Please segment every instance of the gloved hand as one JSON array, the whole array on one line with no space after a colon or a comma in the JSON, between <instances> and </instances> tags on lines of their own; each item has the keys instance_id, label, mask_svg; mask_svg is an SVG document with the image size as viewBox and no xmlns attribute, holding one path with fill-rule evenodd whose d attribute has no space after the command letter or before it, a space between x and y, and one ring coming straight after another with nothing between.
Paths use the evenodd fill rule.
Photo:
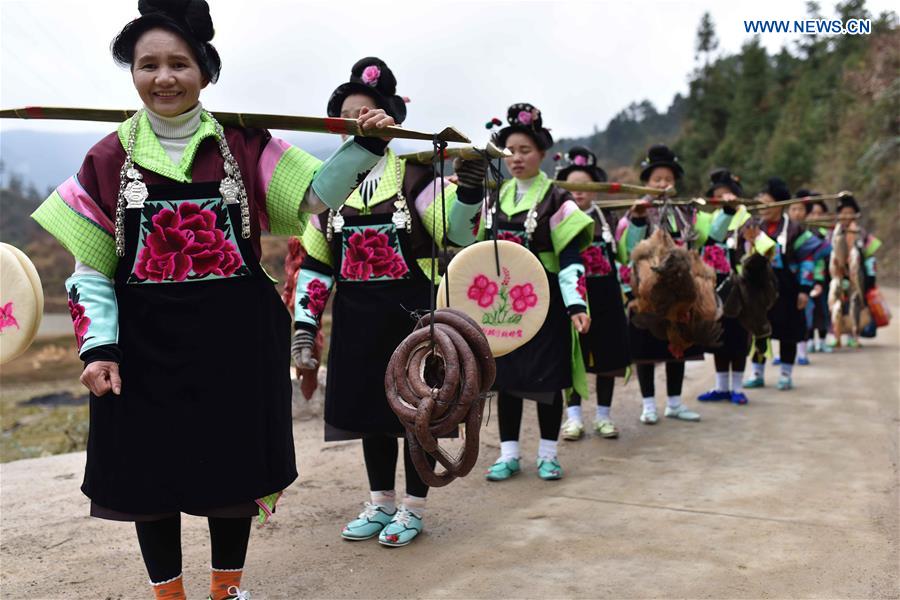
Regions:
<instances>
[{"instance_id":1,"label":"gloved hand","mask_svg":"<svg viewBox=\"0 0 900 600\"><path fill-rule=\"evenodd\" d=\"M453 167L460 187L471 188L478 188L482 187L487 167L487 161L483 158L472 160L465 160L458 157L453 161Z\"/></svg>"},{"instance_id":2,"label":"gloved hand","mask_svg":"<svg viewBox=\"0 0 900 600\"><path fill-rule=\"evenodd\" d=\"M313 352L315 341L315 334L305 329L299 329L294 332L291 347L291 356L296 366L302 369L316 369L318 366L318 361L313 357Z\"/></svg>"}]
</instances>

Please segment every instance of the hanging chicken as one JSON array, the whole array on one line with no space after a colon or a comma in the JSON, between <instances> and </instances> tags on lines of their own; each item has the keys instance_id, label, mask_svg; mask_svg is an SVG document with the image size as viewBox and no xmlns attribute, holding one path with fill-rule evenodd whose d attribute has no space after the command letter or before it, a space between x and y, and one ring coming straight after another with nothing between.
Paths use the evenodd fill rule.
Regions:
<instances>
[{"instance_id":1,"label":"hanging chicken","mask_svg":"<svg viewBox=\"0 0 900 600\"><path fill-rule=\"evenodd\" d=\"M723 312L715 288L715 272L705 264L697 253L676 245L668 233L662 227L636 246L631 255L633 266L632 276L635 298L632 302L632 319L635 326L649 330L656 337L668 341L670 352L677 357L683 357L685 349L697 345L708 347L717 346L722 327L717 321Z\"/></svg>"}]
</instances>

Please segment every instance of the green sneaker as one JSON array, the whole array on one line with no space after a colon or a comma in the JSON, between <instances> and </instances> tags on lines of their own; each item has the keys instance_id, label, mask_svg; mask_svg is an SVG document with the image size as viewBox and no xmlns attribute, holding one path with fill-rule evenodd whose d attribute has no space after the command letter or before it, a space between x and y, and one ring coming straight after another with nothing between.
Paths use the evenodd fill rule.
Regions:
<instances>
[{"instance_id":1,"label":"green sneaker","mask_svg":"<svg viewBox=\"0 0 900 600\"><path fill-rule=\"evenodd\" d=\"M396 513L388 513L382 506L366 502L364 511L359 514L358 518L348 523L343 529L340 536L351 541L357 541L366 540L376 536L389 524Z\"/></svg>"},{"instance_id":2,"label":"green sneaker","mask_svg":"<svg viewBox=\"0 0 900 600\"><path fill-rule=\"evenodd\" d=\"M613 422L607 419L602 419L594 423L594 427L595 433L601 437L609 439L618 438L619 432Z\"/></svg>"},{"instance_id":3,"label":"green sneaker","mask_svg":"<svg viewBox=\"0 0 900 600\"><path fill-rule=\"evenodd\" d=\"M418 534L422 532L423 526L422 518L401 505L390 522L379 534L379 543L386 546L397 547L408 545Z\"/></svg>"},{"instance_id":4,"label":"green sneaker","mask_svg":"<svg viewBox=\"0 0 900 600\"><path fill-rule=\"evenodd\" d=\"M777 385L777 389L781 391L785 391L789 390L793 388L792 382L792 378L790 376L782 375L779 379Z\"/></svg>"},{"instance_id":5,"label":"green sneaker","mask_svg":"<svg viewBox=\"0 0 900 600\"><path fill-rule=\"evenodd\" d=\"M537 461L538 474L541 479L549 481L550 480L557 480L563 478L563 471L557 457L551 460L538 458Z\"/></svg>"},{"instance_id":6,"label":"green sneaker","mask_svg":"<svg viewBox=\"0 0 900 600\"><path fill-rule=\"evenodd\" d=\"M751 389L757 388L761 388L765 387L765 383L763 377L759 375L755 375L750 378L746 379L743 383L743 387Z\"/></svg>"},{"instance_id":7,"label":"green sneaker","mask_svg":"<svg viewBox=\"0 0 900 600\"><path fill-rule=\"evenodd\" d=\"M520 472L520 466L518 457L504 462L502 459L498 459L487 471L485 476L488 481L501 481L509 479L514 475Z\"/></svg>"},{"instance_id":8,"label":"green sneaker","mask_svg":"<svg viewBox=\"0 0 900 600\"><path fill-rule=\"evenodd\" d=\"M581 439L584 434L584 426L582 422L574 419L567 419L562 428L562 440L575 441Z\"/></svg>"}]
</instances>

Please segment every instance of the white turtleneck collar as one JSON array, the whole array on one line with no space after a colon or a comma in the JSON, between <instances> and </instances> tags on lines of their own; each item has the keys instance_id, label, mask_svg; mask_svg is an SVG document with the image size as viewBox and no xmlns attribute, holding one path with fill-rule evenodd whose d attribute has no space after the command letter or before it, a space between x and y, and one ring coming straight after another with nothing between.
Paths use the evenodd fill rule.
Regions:
<instances>
[{"instance_id":1,"label":"white turtleneck collar","mask_svg":"<svg viewBox=\"0 0 900 600\"><path fill-rule=\"evenodd\" d=\"M195 107L184 113L173 117L168 117L157 114L145 106L145 111L152 129L169 157L176 166L180 163L184 151L191 139L200 127L202 106L199 102Z\"/></svg>"},{"instance_id":2,"label":"white turtleneck collar","mask_svg":"<svg viewBox=\"0 0 900 600\"><path fill-rule=\"evenodd\" d=\"M531 178L525 179L516 179L516 196L515 200L516 204L521 200L536 181L540 175L539 173Z\"/></svg>"}]
</instances>

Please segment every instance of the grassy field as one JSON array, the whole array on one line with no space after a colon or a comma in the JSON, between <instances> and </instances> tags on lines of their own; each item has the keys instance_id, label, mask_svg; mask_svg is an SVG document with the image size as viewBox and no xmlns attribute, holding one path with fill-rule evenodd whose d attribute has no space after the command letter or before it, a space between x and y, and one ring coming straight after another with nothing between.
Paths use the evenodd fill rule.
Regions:
<instances>
[{"instance_id":1,"label":"grassy field","mask_svg":"<svg viewBox=\"0 0 900 600\"><path fill-rule=\"evenodd\" d=\"M56 454L85 449L88 429L88 409L86 391L78 380L83 365L76 355L72 335L58 338L38 340L24 355L0 368L0 462Z\"/></svg>"}]
</instances>

